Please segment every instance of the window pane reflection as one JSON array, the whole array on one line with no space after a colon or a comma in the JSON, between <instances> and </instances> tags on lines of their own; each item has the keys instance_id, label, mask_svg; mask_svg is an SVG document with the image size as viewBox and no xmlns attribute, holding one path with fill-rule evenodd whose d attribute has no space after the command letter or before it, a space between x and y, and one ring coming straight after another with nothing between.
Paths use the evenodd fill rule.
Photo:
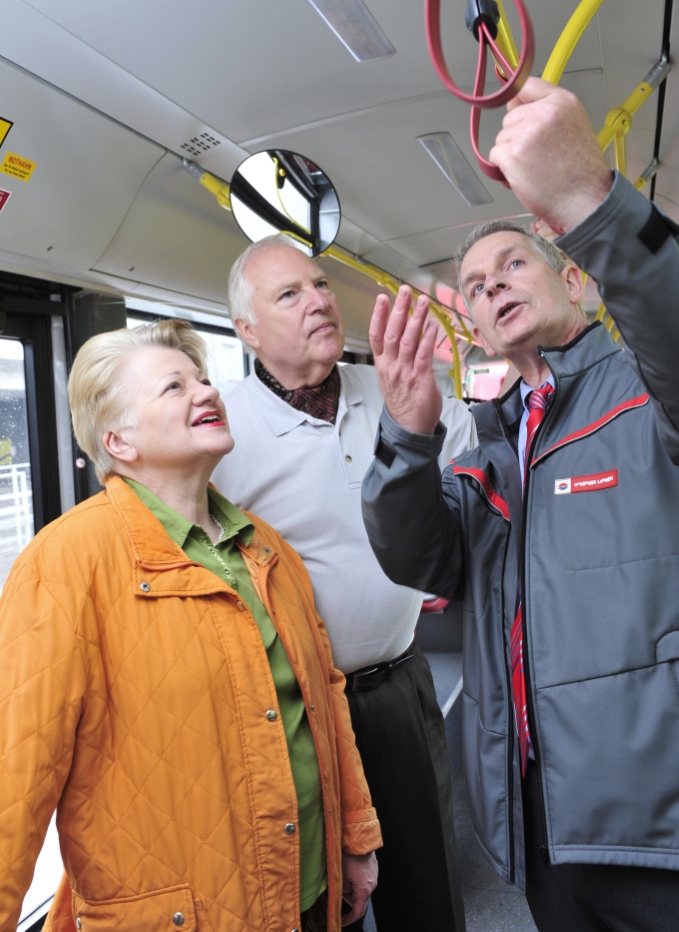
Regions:
<instances>
[{"instance_id":1,"label":"window pane reflection","mask_svg":"<svg viewBox=\"0 0 679 932\"><path fill-rule=\"evenodd\" d=\"M34 534L33 511L23 345L18 340L0 339L0 592L15 559L30 541Z\"/></svg>"}]
</instances>

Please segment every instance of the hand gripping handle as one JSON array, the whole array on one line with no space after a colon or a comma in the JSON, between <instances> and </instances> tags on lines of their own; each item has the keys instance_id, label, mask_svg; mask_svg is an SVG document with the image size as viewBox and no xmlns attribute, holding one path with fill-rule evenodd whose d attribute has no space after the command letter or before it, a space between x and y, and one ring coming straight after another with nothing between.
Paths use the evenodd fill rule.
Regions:
<instances>
[{"instance_id":1,"label":"hand gripping handle","mask_svg":"<svg viewBox=\"0 0 679 932\"><path fill-rule=\"evenodd\" d=\"M478 136L481 110L498 107L506 103L518 93L531 71L535 53L535 41L531 20L522 0L514 0L521 26L522 38L522 48L517 69L513 71L496 44L486 17L479 17L474 23L473 31L479 43L479 52L476 76L473 93L469 94L460 90L450 76L444 57L441 41L440 18L440 0L425 0L425 23L428 48L435 69L444 86L457 97L472 105L470 128L471 142L481 169L487 176L508 185L500 169L481 155L478 145ZM501 88L493 93L484 95L488 46L507 77Z\"/></svg>"}]
</instances>

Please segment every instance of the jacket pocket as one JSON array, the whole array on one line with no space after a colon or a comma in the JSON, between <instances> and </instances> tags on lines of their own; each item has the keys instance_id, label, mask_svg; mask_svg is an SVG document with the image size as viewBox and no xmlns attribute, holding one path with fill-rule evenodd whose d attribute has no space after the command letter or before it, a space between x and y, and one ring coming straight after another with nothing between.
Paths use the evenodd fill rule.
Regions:
<instances>
[{"instance_id":1,"label":"jacket pocket","mask_svg":"<svg viewBox=\"0 0 679 932\"><path fill-rule=\"evenodd\" d=\"M189 884L183 884L134 896L98 901L88 901L73 891L73 911L77 928L83 932L154 932L196 932L197 926L193 899Z\"/></svg>"},{"instance_id":2,"label":"jacket pocket","mask_svg":"<svg viewBox=\"0 0 679 932\"><path fill-rule=\"evenodd\" d=\"M656 646L656 660L658 663L669 662L673 666L675 682L679 691L679 629L668 633L659 640Z\"/></svg>"}]
</instances>

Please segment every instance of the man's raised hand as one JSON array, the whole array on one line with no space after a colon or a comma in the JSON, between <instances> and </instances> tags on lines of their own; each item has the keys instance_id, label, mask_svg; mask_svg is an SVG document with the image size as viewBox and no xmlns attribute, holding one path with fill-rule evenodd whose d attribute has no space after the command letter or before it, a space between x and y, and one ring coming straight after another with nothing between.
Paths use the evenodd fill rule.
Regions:
<instances>
[{"instance_id":1,"label":"man's raised hand","mask_svg":"<svg viewBox=\"0 0 679 932\"><path fill-rule=\"evenodd\" d=\"M442 397L434 376L432 364L437 328L433 321L427 322L429 302L425 296L418 297L413 313L409 315L413 291L407 286L401 286L390 315L390 300L384 293L378 296L369 329L369 338L387 408L392 418L403 427L414 433L433 434L442 410Z\"/></svg>"},{"instance_id":2,"label":"man's raised hand","mask_svg":"<svg viewBox=\"0 0 679 932\"><path fill-rule=\"evenodd\" d=\"M598 144L593 128L581 103L574 94L532 76L527 80L517 96L509 102L503 124L489 157L502 171L515 194L528 210L545 220L550 226L567 232L587 217L604 200L612 185L612 176Z\"/></svg>"}]
</instances>

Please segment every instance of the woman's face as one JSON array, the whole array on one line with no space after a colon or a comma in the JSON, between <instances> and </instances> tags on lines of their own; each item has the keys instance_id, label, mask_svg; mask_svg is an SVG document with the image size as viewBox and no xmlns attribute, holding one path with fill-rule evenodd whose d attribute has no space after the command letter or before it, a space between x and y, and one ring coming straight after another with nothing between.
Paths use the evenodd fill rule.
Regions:
<instances>
[{"instance_id":1,"label":"woman's face","mask_svg":"<svg viewBox=\"0 0 679 932\"><path fill-rule=\"evenodd\" d=\"M200 371L186 354L178 350L165 347L153 346L135 350L121 372L132 400L129 422L135 426L122 428L118 433L136 452L135 462L148 470L159 470L212 469L221 458L233 449L234 441L230 434L224 405L216 388L210 384L206 374Z\"/></svg>"}]
</instances>

